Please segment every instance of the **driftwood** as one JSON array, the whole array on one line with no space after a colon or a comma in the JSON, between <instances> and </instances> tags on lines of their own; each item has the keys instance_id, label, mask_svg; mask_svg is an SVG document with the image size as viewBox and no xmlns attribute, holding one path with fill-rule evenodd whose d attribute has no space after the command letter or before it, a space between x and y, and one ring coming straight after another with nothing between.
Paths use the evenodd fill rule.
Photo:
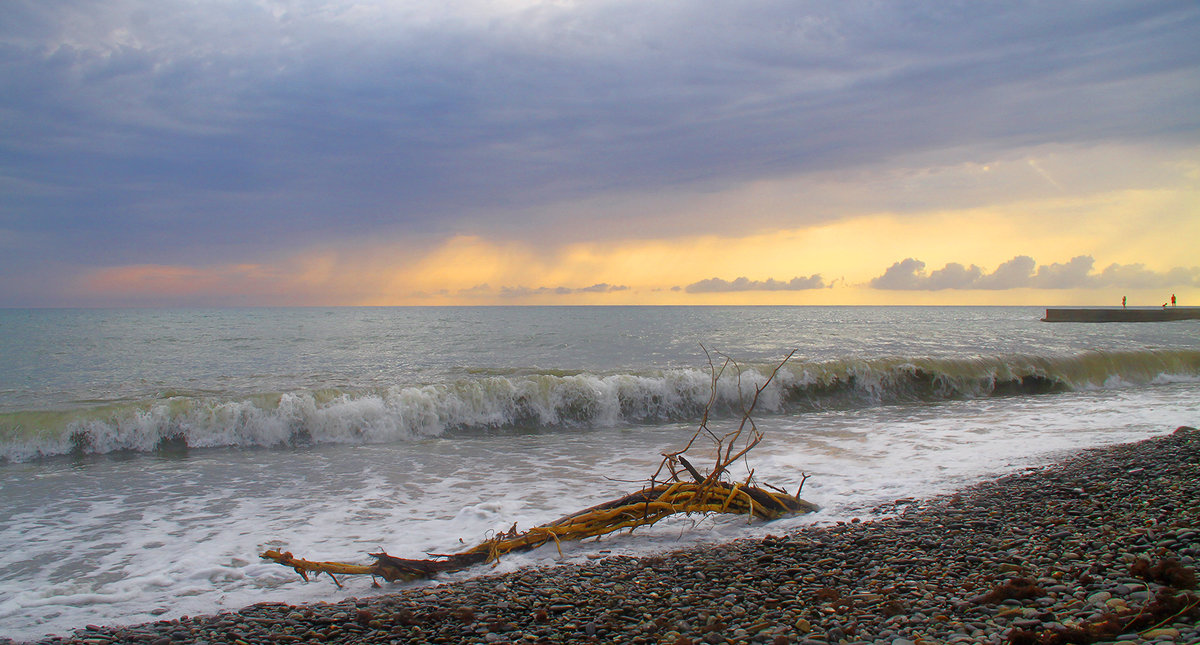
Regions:
<instances>
[{"instance_id":1,"label":"driftwood","mask_svg":"<svg viewBox=\"0 0 1200 645\"><path fill-rule=\"evenodd\" d=\"M753 471L741 482L732 482L729 470L764 438L750 417L759 396L791 356L790 353L755 392L748 406L744 401L741 421L736 429L720 437L707 428L708 414L715 400L717 382L728 366L738 366L728 357L718 371L709 360L712 379L712 393L697 430L682 450L663 454L663 460L645 488L620 498L599 504L543 525L519 532L516 526L463 552L443 555L430 554L430 559L403 559L384 553L373 553L374 563L367 565L312 561L295 558L291 553L268 550L260 556L292 568L307 581L309 573L326 573L341 587L335 575L371 575L391 582L427 578L442 572L459 570L494 561L508 552L533 550L549 542L575 541L653 524L672 515L730 513L771 520L787 515L815 511L816 506L800 498L803 478L795 496L775 487L762 488L753 484ZM715 467L706 475L701 473L684 456L702 436L709 438L716 447Z\"/></svg>"}]
</instances>

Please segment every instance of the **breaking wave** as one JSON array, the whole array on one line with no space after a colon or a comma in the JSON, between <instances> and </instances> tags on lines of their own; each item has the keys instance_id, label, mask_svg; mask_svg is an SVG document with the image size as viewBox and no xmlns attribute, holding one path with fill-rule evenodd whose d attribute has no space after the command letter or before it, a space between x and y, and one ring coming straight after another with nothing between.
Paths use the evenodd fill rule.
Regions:
<instances>
[{"instance_id":1,"label":"breaking wave","mask_svg":"<svg viewBox=\"0 0 1200 645\"><path fill-rule=\"evenodd\" d=\"M698 418L713 393L712 376L707 370L680 369L636 373L492 372L451 383L381 389L300 391L231 398L168 393L154 400L100 405L80 410L0 413L0 461L19 462L60 455L104 454L123 451L158 452L210 447L287 447L326 443L384 443L462 432L508 429L543 431L565 428L688 421ZM1122 352L1090 352L1068 356L1009 356L960 358L898 358L807 362L792 358L761 395L756 410L759 414L800 413L805 411L996 396L1035 395L1086 389L1140 386L1164 382L1200 380L1200 350L1147 350ZM740 372L729 365L716 384L712 415L733 415L772 371L773 365L742 365Z\"/></svg>"}]
</instances>

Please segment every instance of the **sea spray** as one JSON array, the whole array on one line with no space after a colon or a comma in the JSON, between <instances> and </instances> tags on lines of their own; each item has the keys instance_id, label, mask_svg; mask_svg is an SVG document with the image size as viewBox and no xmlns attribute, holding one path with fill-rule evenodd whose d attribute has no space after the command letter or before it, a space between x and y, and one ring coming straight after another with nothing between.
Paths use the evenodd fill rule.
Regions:
<instances>
[{"instance_id":1,"label":"sea spray","mask_svg":"<svg viewBox=\"0 0 1200 645\"><path fill-rule=\"evenodd\" d=\"M376 444L458 433L497 431L550 432L575 428L686 421L697 417L712 393L712 373L694 368L631 374L554 374L523 371L413 387L266 393L232 399L176 394L156 400L105 404L83 409L0 414L0 460L21 461L59 455L103 454L121 451L152 452L168 444L199 448L230 446L268 448L320 444ZM1063 356L1022 355L956 358L910 357L816 361L791 360L762 394L758 409L764 414L773 414L999 396L1033 395L1101 388L1126 387L1200 378L1200 350L1147 350L1139 351L1092 351ZM753 364L727 367L716 384L712 415L722 419L738 414L772 366Z\"/></svg>"}]
</instances>

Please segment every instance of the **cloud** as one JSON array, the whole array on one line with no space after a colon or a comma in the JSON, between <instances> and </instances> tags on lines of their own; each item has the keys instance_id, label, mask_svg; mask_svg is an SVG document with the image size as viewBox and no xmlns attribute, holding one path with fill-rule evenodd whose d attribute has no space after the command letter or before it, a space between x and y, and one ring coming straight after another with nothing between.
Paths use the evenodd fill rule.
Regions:
<instances>
[{"instance_id":1,"label":"cloud","mask_svg":"<svg viewBox=\"0 0 1200 645\"><path fill-rule=\"evenodd\" d=\"M977 280L982 276L982 270L977 266L972 264L969 268L957 263L949 263L943 268L932 272L929 277L929 283L933 289L960 288Z\"/></svg>"},{"instance_id":2,"label":"cloud","mask_svg":"<svg viewBox=\"0 0 1200 645\"><path fill-rule=\"evenodd\" d=\"M934 291L946 289L975 290L1002 290L1024 288L1047 289L1082 289L1117 287L1138 289L1180 286L1200 286L1200 267L1171 269L1165 272L1157 272L1146 269L1142 264L1121 265L1111 264L1099 273L1093 272L1094 258L1082 254L1064 263L1038 265L1030 256L1018 256L1002 264L993 273L986 273L978 266L972 264L969 268L957 263L949 263L942 268L926 274L924 262L910 257L895 263L868 283L871 288L883 290L911 290Z\"/></svg>"},{"instance_id":3,"label":"cloud","mask_svg":"<svg viewBox=\"0 0 1200 645\"><path fill-rule=\"evenodd\" d=\"M590 286L578 288L565 286L549 287L545 286L533 288L522 286L503 286L495 290L485 283L468 289L459 290L457 295L470 297L489 296L496 295L506 298L525 298L531 296L541 296L548 295L561 296L590 293L612 293L628 291L632 288L625 285L613 285L606 283L598 283Z\"/></svg>"},{"instance_id":4,"label":"cloud","mask_svg":"<svg viewBox=\"0 0 1200 645\"><path fill-rule=\"evenodd\" d=\"M926 289L930 283L928 276L924 275L925 262L912 258L908 258L895 263L885 271L883 275L872 279L869 284L872 288L888 290L917 290Z\"/></svg>"},{"instance_id":5,"label":"cloud","mask_svg":"<svg viewBox=\"0 0 1200 645\"><path fill-rule=\"evenodd\" d=\"M981 276L974 288L1000 290L1025 287L1029 286L1036 267L1036 261L1030 256L1017 256L999 266L993 273Z\"/></svg>"},{"instance_id":6,"label":"cloud","mask_svg":"<svg viewBox=\"0 0 1200 645\"><path fill-rule=\"evenodd\" d=\"M462 289L458 290L457 295L467 297L489 296L494 294L494 291L490 285L483 283L484 284L479 284L466 289Z\"/></svg>"},{"instance_id":7,"label":"cloud","mask_svg":"<svg viewBox=\"0 0 1200 645\"><path fill-rule=\"evenodd\" d=\"M780 281L770 278L764 281L752 281L745 277L739 277L731 282L715 277L687 285L684 290L689 293L706 293L756 291L793 291L798 290L821 289L827 286L819 273L808 277L796 277L786 282Z\"/></svg>"},{"instance_id":8,"label":"cloud","mask_svg":"<svg viewBox=\"0 0 1200 645\"><path fill-rule=\"evenodd\" d=\"M613 292L626 291L630 289L628 286L622 285L610 285L606 283L599 283L591 286L574 290L573 292L582 293L608 293Z\"/></svg>"},{"instance_id":9,"label":"cloud","mask_svg":"<svg viewBox=\"0 0 1200 645\"><path fill-rule=\"evenodd\" d=\"M1065 289L1095 286L1101 286L1091 273L1094 262L1093 258L1089 256L1078 256L1063 264L1057 263L1039 266L1032 280L1033 287L1049 289Z\"/></svg>"}]
</instances>

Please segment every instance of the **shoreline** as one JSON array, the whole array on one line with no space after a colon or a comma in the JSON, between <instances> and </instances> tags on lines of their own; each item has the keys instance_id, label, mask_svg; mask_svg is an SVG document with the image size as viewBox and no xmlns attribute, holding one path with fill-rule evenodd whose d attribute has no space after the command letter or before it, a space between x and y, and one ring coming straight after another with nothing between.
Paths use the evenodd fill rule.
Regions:
<instances>
[{"instance_id":1,"label":"shoreline","mask_svg":"<svg viewBox=\"0 0 1200 645\"><path fill-rule=\"evenodd\" d=\"M797 529L785 535L695 547L652 557L619 557L478 577L434 587L411 588L369 597L304 605L264 603L221 614L117 627L88 626L72 634L35 641L42 644L173 643L535 643L542 642L723 643L1018 643L1090 642L1123 643L1200 641L1195 573L1200 547L1200 431L1182 427L1169 435L1069 454L1056 463L978 484L953 494L922 501L900 500L866 521ZM1083 641L1079 628L1100 640Z\"/></svg>"}]
</instances>

